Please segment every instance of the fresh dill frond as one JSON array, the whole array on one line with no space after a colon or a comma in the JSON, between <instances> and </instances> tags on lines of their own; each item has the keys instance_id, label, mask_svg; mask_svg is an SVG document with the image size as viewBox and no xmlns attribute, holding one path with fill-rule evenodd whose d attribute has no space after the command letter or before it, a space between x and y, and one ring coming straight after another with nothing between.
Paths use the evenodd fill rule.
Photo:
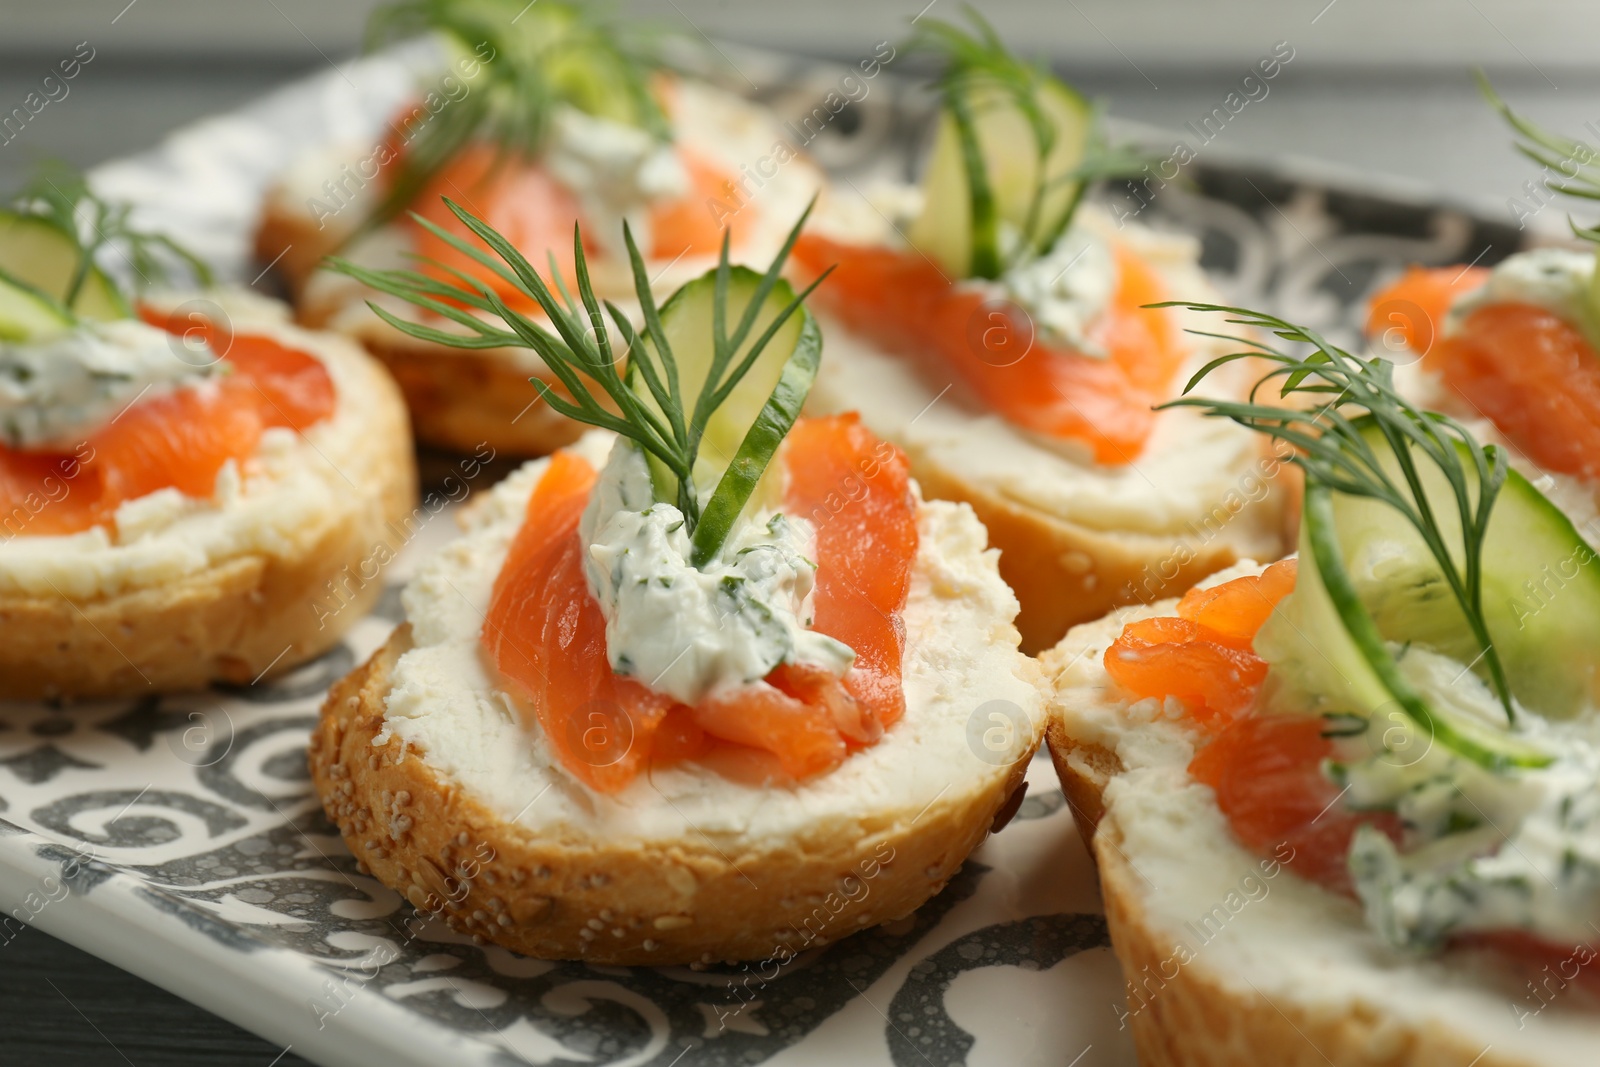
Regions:
<instances>
[{"instance_id":1,"label":"fresh dill frond","mask_svg":"<svg viewBox=\"0 0 1600 1067\"><path fill-rule=\"evenodd\" d=\"M725 233L715 273L710 367L697 395L688 395L650 283L645 260L625 221L624 235L643 323L642 336L615 303L597 300L590 278L580 230L574 225L575 299L552 264L549 283L513 245L487 224L447 198L445 204L482 244L471 243L414 214L415 221L541 308L554 332L510 307L491 285L446 268L458 280L446 282L416 271L375 271L335 257L330 268L466 328L463 334L403 319L375 303L368 304L381 319L411 337L451 347L474 349L521 347L536 352L559 381L566 395L538 377L531 379L541 397L555 411L578 422L607 429L635 442L675 477L675 499L661 501L678 507L695 537L696 563L702 563L718 548L698 531L701 515L736 516L755 485L750 469L729 470L701 509L693 474L709 421L755 365L759 356L826 275L826 271L785 305L758 334L756 327L767 301L781 281L782 269L814 205L808 206L763 274L737 322L729 322L729 233ZM772 455L770 449L752 460L740 455L758 476ZM791 396L785 403L791 423L799 405ZM654 403L648 403L636 384L641 383Z\"/></svg>"},{"instance_id":2,"label":"fresh dill frond","mask_svg":"<svg viewBox=\"0 0 1600 1067\"><path fill-rule=\"evenodd\" d=\"M1074 165L1052 171L1052 160L1064 135L1060 119L1046 103L1048 96L1082 101L1081 95L1052 74L1046 65L1027 63L1010 53L991 24L974 8L967 4L964 8L972 30L938 19L921 19L908 48L938 55L945 64L933 83L956 130L967 178L974 240L971 274L993 279L1018 260L1047 252L1068 228L1089 186L1102 179L1137 176L1152 159L1148 154L1126 145L1112 143L1105 129L1103 106L1085 104L1087 115L1080 153ZM1001 213L994 175L990 175L980 132L987 111L1011 108L1023 117L1034 158L1033 181L1020 217L1012 220L1020 239L1007 248L1000 238ZM1068 186L1074 187L1063 209L1049 211L1050 197Z\"/></svg>"},{"instance_id":3,"label":"fresh dill frond","mask_svg":"<svg viewBox=\"0 0 1600 1067\"><path fill-rule=\"evenodd\" d=\"M1600 200L1600 148L1547 131L1515 112L1497 93L1482 70L1474 70L1474 77L1483 96L1519 136L1514 146L1519 153L1561 177L1548 176L1544 179L1546 186L1557 193L1592 201ZM1581 226L1569 217L1569 223L1575 235L1588 241L1600 243L1600 225Z\"/></svg>"},{"instance_id":4,"label":"fresh dill frond","mask_svg":"<svg viewBox=\"0 0 1600 1067\"><path fill-rule=\"evenodd\" d=\"M437 111L402 148L389 189L364 225L365 230L389 221L410 206L430 181L463 147L476 140L493 145L502 161L536 158L546 146L556 108L565 104L590 115L642 128L663 142L671 139L670 125L649 84L662 63L629 26L600 18L592 5L543 0L401 0L378 9L368 22L368 48L427 33L439 34L453 50L478 56L480 67L467 94Z\"/></svg>"},{"instance_id":5,"label":"fresh dill frond","mask_svg":"<svg viewBox=\"0 0 1600 1067\"><path fill-rule=\"evenodd\" d=\"M57 296L64 310L72 308L105 251L114 248L142 286L168 282L175 264L182 264L200 286L209 286L214 278L208 264L170 237L131 225L132 204L105 200L92 191L83 173L63 163L47 163L40 166L33 177L6 205L13 214L43 222L66 238L76 251L76 263L65 291Z\"/></svg>"},{"instance_id":6,"label":"fresh dill frond","mask_svg":"<svg viewBox=\"0 0 1600 1067\"><path fill-rule=\"evenodd\" d=\"M1335 493L1375 500L1398 512L1421 537L1465 618L1508 720L1515 718L1509 681L1489 631L1483 603L1484 549L1492 509L1508 475L1508 461L1499 447L1480 445L1466 427L1448 416L1414 407L1394 386L1392 362L1377 356L1363 360L1334 345L1314 331L1268 314L1236 307L1178 301L1152 305L1228 315L1227 323L1312 349L1310 354L1294 354L1249 336L1203 334L1240 343L1245 349L1213 359L1192 376L1179 398L1160 407L1195 407L1205 415L1225 418L1291 446L1289 461L1304 471L1308 489L1317 485ZM1255 383L1245 401L1190 397L1190 393L1215 370L1241 360L1262 360L1274 366ZM1435 464L1452 489L1461 542L1453 546L1427 497L1417 452ZM1397 480L1385 466L1384 456L1363 433L1376 427L1401 475ZM1276 393L1277 404L1259 402L1264 391ZM1309 407L1294 407L1294 400L1308 401Z\"/></svg>"}]
</instances>

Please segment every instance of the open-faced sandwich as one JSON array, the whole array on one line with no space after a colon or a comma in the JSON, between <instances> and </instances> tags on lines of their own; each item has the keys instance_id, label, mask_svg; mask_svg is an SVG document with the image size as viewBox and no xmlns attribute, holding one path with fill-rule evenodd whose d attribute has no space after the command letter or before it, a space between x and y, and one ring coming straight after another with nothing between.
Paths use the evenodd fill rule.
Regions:
<instances>
[{"instance_id":1,"label":"open-faced sandwich","mask_svg":"<svg viewBox=\"0 0 1600 1067\"><path fill-rule=\"evenodd\" d=\"M1600 540L1600 285L1591 248L1543 247L1516 253L1490 269L1470 266L1413 269L1372 298L1368 333L1401 364L1396 378L1403 392L1417 405L1446 412L1467 423L1478 439L1503 446L1518 470L1537 482L1593 542ZM1480 87L1520 136L1519 149L1558 176L1550 187L1591 202L1600 196L1600 150L1545 131L1510 110L1480 75ZM1600 241L1600 229L1573 224L1574 233L1590 242Z\"/></svg>"},{"instance_id":2,"label":"open-faced sandwich","mask_svg":"<svg viewBox=\"0 0 1600 1067\"><path fill-rule=\"evenodd\" d=\"M1294 447L1306 480L1298 558L1264 568L1245 564L1175 601L1126 609L1074 629L1043 663L1056 676L1050 750L1099 863L1112 941L1127 977L1126 1021L1145 1065L1562 1065L1592 1061L1600 1036L1595 963L1600 929L1600 562L1572 522L1493 445L1481 445L1461 422L1414 407L1397 387L1391 362L1358 359L1290 323L1235 309L1233 321L1288 342L1252 402L1195 402Z\"/></svg>"},{"instance_id":3,"label":"open-faced sandwich","mask_svg":"<svg viewBox=\"0 0 1600 1067\"><path fill-rule=\"evenodd\" d=\"M1098 617L1115 604L1161 599L1241 557L1274 558L1283 550L1281 495L1271 485L1278 462L1252 435L1178 411L1152 412L1214 353L1207 342L1183 336L1184 311L1144 307L1173 296L1204 300L1209 292L1193 240L1115 224L1081 202L1094 178L1139 172L1143 159L1107 145L1096 109L1066 84L1013 58L985 25L977 35L925 18L922 42L945 56L939 124L916 208L898 242L865 245L819 233L803 237L795 252L804 277L838 264L816 297L833 350L811 400L818 411L859 410L872 430L903 448L928 495L970 502L1002 553L1001 571L1020 596L1023 647L1033 652L1054 644L1071 624Z\"/></svg>"},{"instance_id":4,"label":"open-faced sandwich","mask_svg":"<svg viewBox=\"0 0 1600 1067\"><path fill-rule=\"evenodd\" d=\"M1024 771L1044 729L1033 662L1017 650L1016 603L969 507L922 499L903 454L849 415L798 419L822 355L819 328L780 274L789 242L764 275L729 265L726 243L718 267L681 288L657 310L638 254L641 336L615 304L604 320L580 249L575 258L578 297L553 294L541 274L494 231L454 204L449 207L489 248L472 251L543 310L550 329L504 306L488 285L458 285L450 297L482 315L451 311L470 336L534 347L565 389L540 388L557 411L602 429L514 474L470 507L465 535L422 566L403 596L407 619L375 657L331 691L310 750L311 773L329 815L375 877L458 929L533 956L631 964L789 958L864 927L906 915L938 891L1020 795ZM432 291L414 276L391 274L371 281L407 300Z\"/></svg>"},{"instance_id":5,"label":"open-faced sandwich","mask_svg":"<svg viewBox=\"0 0 1600 1067\"><path fill-rule=\"evenodd\" d=\"M529 376L556 381L529 348L459 348L394 329L368 310L375 293L358 279L317 269L331 252L374 270L410 267L446 285L466 277L489 284L520 312L537 317L539 308L445 240L468 232L442 205L441 196L455 198L504 234L542 270L550 262L571 286L573 224L580 221L591 240L584 252L598 296L631 303L635 283L619 224L627 219L644 255L644 270L658 294L669 292L714 264L724 225L732 229L736 259L765 262L782 243L788 224L824 184L820 170L793 148L770 113L704 81L672 73L632 41L628 27L600 19L588 6L553 0L405 0L377 11L371 27L375 41L432 30L443 44L447 60L392 119L380 143L337 145L297 161L267 196L255 247L263 263L275 263L291 285L302 322L354 336L391 369L405 394L420 441L466 451L485 441L505 455L541 455L576 438L582 429L543 403ZM757 162L774 172L755 175Z\"/></svg>"},{"instance_id":6,"label":"open-faced sandwich","mask_svg":"<svg viewBox=\"0 0 1600 1067\"><path fill-rule=\"evenodd\" d=\"M406 536L403 521L416 498L412 454L404 407L388 374L350 342L287 325L287 309L258 297L214 291L130 298L97 263L97 253L148 282L175 256L186 257L203 283L207 272L169 240L130 226L127 208L99 200L79 175L48 170L0 212L0 693L9 698L135 694L203 686L214 681L245 683L291 668L330 647L382 591L378 573Z\"/></svg>"}]
</instances>

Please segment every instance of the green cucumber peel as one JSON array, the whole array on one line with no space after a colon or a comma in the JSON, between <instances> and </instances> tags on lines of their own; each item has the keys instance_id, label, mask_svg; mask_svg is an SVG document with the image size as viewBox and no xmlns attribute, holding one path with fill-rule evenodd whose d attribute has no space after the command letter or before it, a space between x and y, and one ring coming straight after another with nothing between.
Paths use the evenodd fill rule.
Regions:
<instances>
[{"instance_id":1,"label":"green cucumber peel","mask_svg":"<svg viewBox=\"0 0 1600 1067\"><path fill-rule=\"evenodd\" d=\"M781 444L794 425L817 375L822 349L821 331L809 311L804 311L801 335L792 354L785 363L780 380L758 414L703 511L700 522L694 531L691 563L700 568L717 554Z\"/></svg>"},{"instance_id":2,"label":"green cucumber peel","mask_svg":"<svg viewBox=\"0 0 1600 1067\"><path fill-rule=\"evenodd\" d=\"M1600 199L1600 147L1548 131L1515 111L1497 93L1483 71L1477 68L1472 72L1481 94L1517 135L1513 145L1517 152L1542 167L1546 175L1560 174L1562 178L1546 177L1544 183L1550 190L1591 203ZM1600 262L1587 287L1586 322L1580 324L1589 338L1600 337ZM1573 235L1592 244L1600 244L1600 224L1584 226L1569 215L1568 222Z\"/></svg>"},{"instance_id":3,"label":"green cucumber peel","mask_svg":"<svg viewBox=\"0 0 1600 1067\"><path fill-rule=\"evenodd\" d=\"M1148 153L1110 144L1103 130L1103 110L1041 65L1029 65L1010 54L992 27L971 6L966 8L972 30L937 19L922 19L910 47L934 52L945 60L945 68L935 83L941 98L940 119L923 179L924 208L907 233L912 245L959 277L997 278L1019 262L1047 254L1068 229L1090 183L1104 178L1138 176L1153 159ZM1003 239L1014 231L1016 241Z\"/></svg>"},{"instance_id":4,"label":"green cucumber peel","mask_svg":"<svg viewBox=\"0 0 1600 1067\"><path fill-rule=\"evenodd\" d=\"M1338 613L1347 634L1362 655L1364 661L1391 698L1426 737L1441 743L1457 754L1493 772L1501 773L1514 768L1537 768L1553 763L1553 757L1506 736L1490 740L1473 737L1436 714L1403 677L1372 617L1358 595L1346 569L1334 530L1333 491L1325 485L1307 484L1302 515L1307 539L1321 584Z\"/></svg>"},{"instance_id":5,"label":"green cucumber peel","mask_svg":"<svg viewBox=\"0 0 1600 1067\"><path fill-rule=\"evenodd\" d=\"M76 319L68 309L44 292L0 269L0 341L25 341L71 329L76 323Z\"/></svg>"}]
</instances>

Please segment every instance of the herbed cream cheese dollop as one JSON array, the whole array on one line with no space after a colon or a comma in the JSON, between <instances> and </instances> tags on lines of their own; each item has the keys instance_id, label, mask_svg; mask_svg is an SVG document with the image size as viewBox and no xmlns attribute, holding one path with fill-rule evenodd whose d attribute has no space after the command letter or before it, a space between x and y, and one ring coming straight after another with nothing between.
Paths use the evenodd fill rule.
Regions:
<instances>
[{"instance_id":1,"label":"herbed cream cheese dollop","mask_svg":"<svg viewBox=\"0 0 1600 1067\"><path fill-rule=\"evenodd\" d=\"M1548 766L1491 772L1453 753L1444 745L1414 739L1411 749L1427 746L1420 756L1383 749L1397 722L1374 720L1368 729L1376 755L1347 769L1348 803L1356 808L1392 806L1408 828L1409 839L1404 853L1379 831L1363 830L1354 838L1348 864L1370 925L1397 947L1434 948L1456 934L1472 931L1523 930L1557 944L1588 942L1600 917L1600 754L1592 712L1569 721L1551 721L1517 704L1515 735L1553 754ZM1431 706L1490 728L1505 726L1505 714L1486 683L1454 658L1415 648L1393 649L1404 677Z\"/></svg>"},{"instance_id":2,"label":"herbed cream cheese dollop","mask_svg":"<svg viewBox=\"0 0 1600 1067\"><path fill-rule=\"evenodd\" d=\"M1100 236L1075 226L1062 235L1048 253L1017 264L1003 274L998 284L1003 295L1027 311L1045 341L1068 346L1082 355L1106 359L1109 354L1089 337L1091 326L1108 308L1119 278L1110 245Z\"/></svg>"},{"instance_id":3,"label":"herbed cream cheese dollop","mask_svg":"<svg viewBox=\"0 0 1600 1067\"><path fill-rule=\"evenodd\" d=\"M1446 333L1458 333L1466 317L1479 308L1490 304L1523 303L1545 308L1582 330L1592 345L1600 346L1600 325L1595 322L1589 299L1590 283L1597 263L1592 253L1563 248L1538 248L1512 255L1495 266L1483 285L1457 299L1453 304L1446 322Z\"/></svg>"},{"instance_id":4,"label":"herbed cream cheese dollop","mask_svg":"<svg viewBox=\"0 0 1600 1067\"><path fill-rule=\"evenodd\" d=\"M55 446L72 447L117 417L129 404L201 382L219 373L219 363L202 350L196 351L179 344L169 333L135 319L84 324L70 331L40 339L0 343L0 442L14 449L40 449Z\"/></svg>"},{"instance_id":5,"label":"herbed cream cheese dollop","mask_svg":"<svg viewBox=\"0 0 1600 1067\"><path fill-rule=\"evenodd\" d=\"M638 127L590 115L568 105L555 110L545 162L553 176L577 196L590 223L586 230L603 243L609 253L626 260L626 251L617 220L627 219L641 248L651 248L648 208L654 202L684 195L689 189L689 177L673 145Z\"/></svg>"},{"instance_id":6,"label":"herbed cream cheese dollop","mask_svg":"<svg viewBox=\"0 0 1600 1067\"><path fill-rule=\"evenodd\" d=\"M842 676L854 662L854 652L844 643L810 629L815 578L814 532L807 520L764 510L738 522L720 552L701 569L691 564L691 534L679 508L655 501L644 452L628 441L616 442L579 524L588 582L606 620L608 658L615 671L691 705L711 694L759 681L782 662L805 662Z\"/></svg>"}]
</instances>

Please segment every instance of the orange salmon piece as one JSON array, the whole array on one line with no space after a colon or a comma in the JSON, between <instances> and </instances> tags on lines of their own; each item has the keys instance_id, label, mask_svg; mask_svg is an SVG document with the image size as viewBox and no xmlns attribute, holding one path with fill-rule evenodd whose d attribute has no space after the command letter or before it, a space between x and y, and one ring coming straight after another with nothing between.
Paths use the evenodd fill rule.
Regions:
<instances>
[{"instance_id":1,"label":"orange salmon piece","mask_svg":"<svg viewBox=\"0 0 1600 1067\"><path fill-rule=\"evenodd\" d=\"M90 438L105 485L100 507L107 519L120 503L172 486L186 495L203 498L212 496L218 472L229 459L241 460L255 452L263 429L253 387L243 380L226 378L184 389L135 404Z\"/></svg>"},{"instance_id":2,"label":"orange salmon piece","mask_svg":"<svg viewBox=\"0 0 1600 1067\"><path fill-rule=\"evenodd\" d=\"M846 244L806 233L792 253L799 272L810 279L832 264L837 268L811 299L889 352L918 361L930 381L959 380L972 396L1016 425L1049 436L1079 440L1090 447L1098 463L1120 466L1138 457L1154 426L1153 404L1166 400L1187 352L1168 310L1144 308L1167 297L1155 270L1125 246L1113 245L1119 278L1109 309L1092 328L1093 338L1110 356L1098 359L1042 341L1021 309L952 284L934 264L916 252Z\"/></svg>"},{"instance_id":3,"label":"orange salmon piece","mask_svg":"<svg viewBox=\"0 0 1600 1067\"><path fill-rule=\"evenodd\" d=\"M442 202L447 196L500 233L543 275L548 275L551 252L563 279L574 285L573 226L580 216L578 199L538 164L503 155L492 145L476 143L464 147L432 177L411 205L411 211L478 249L482 243ZM424 258L415 266L419 272L451 284L461 284L452 270L487 285L512 307L522 311L536 306L531 299L489 269L405 216L417 254ZM584 244L586 257L599 252L586 236Z\"/></svg>"},{"instance_id":4,"label":"orange salmon piece","mask_svg":"<svg viewBox=\"0 0 1600 1067\"><path fill-rule=\"evenodd\" d=\"M883 728L898 720L905 709L900 669L905 637L901 617L919 544L915 500L911 492L909 460L898 448L875 437L854 414L800 420L790 433L783 459L788 482L785 495L785 512L811 521L816 529L818 574L813 598L815 630L841 641L856 651L856 662L842 680L849 693L870 709Z\"/></svg>"},{"instance_id":5,"label":"orange salmon piece","mask_svg":"<svg viewBox=\"0 0 1600 1067\"><path fill-rule=\"evenodd\" d=\"M236 376L256 386L256 403L264 427L287 427L300 432L332 415L338 398L326 365L310 353L287 347L268 337L244 333L237 333L194 312L164 316L149 307L139 309L142 320L186 340L202 341L231 367Z\"/></svg>"},{"instance_id":6,"label":"orange salmon piece","mask_svg":"<svg viewBox=\"0 0 1600 1067\"><path fill-rule=\"evenodd\" d=\"M527 514L497 578L483 632L484 651L536 720L566 769L597 791L615 794L647 767L692 758L738 781L757 782L804 779L836 767L853 747L871 743L905 711L900 679L903 630L898 614L903 608L916 549L915 505L904 455L879 441L851 417L800 420L785 446L786 512L819 522L814 627L856 648L857 662L842 680L808 664L782 664L760 682L706 698L692 709L612 671L608 660L603 616L587 585L576 528L597 475L590 465L567 452L557 452L529 501ZM865 486L845 500L846 476Z\"/></svg>"},{"instance_id":7,"label":"orange salmon piece","mask_svg":"<svg viewBox=\"0 0 1600 1067\"><path fill-rule=\"evenodd\" d=\"M1157 617L1131 621L1103 655L1104 668L1119 685L1138 698L1178 697L1197 723L1219 729L1252 706L1268 668L1250 647L1254 636L1281 598L1293 590L1296 562L1283 560L1257 576L1246 576L1203 590L1192 590L1178 603L1178 617Z\"/></svg>"},{"instance_id":8,"label":"orange salmon piece","mask_svg":"<svg viewBox=\"0 0 1600 1067\"><path fill-rule=\"evenodd\" d=\"M1468 314L1457 333L1441 340L1424 359L1425 365L1438 370L1448 385L1491 421L1513 443L1544 469L1587 479L1600 478L1600 356L1578 328L1545 308L1524 304L1488 304Z\"/></svg>"},{"instance_id":9,"label":"orange salmon piece","mask_svg":"<svg viewBox=\"0 0 1600 1067\"><path fill-rule=\"evenodd\" d=\"M615 793L627 785L648 763L655 731L674 701L612 671L607 658L604 617L588 589L576 530L597 474L587 462L567 451L556 452L529 500L527 512L495 583L483 631L483 648L526 709L531 709L546 740L564 767L598 792Z\"/></svg>"},{"instance_id":10,"label":"orange salmon piece","mask_svg":"<svg viewBox=\"0 0 1600 1067\"><path fill-rule=\"evenodd\" d=\"M1491 271L1487 268L1450 266L1441 268L1411 266L1401 278L1376 294L1370 302L1366 331L1369 337L1380 340L1392 353L1404 348L1419 354L1427 354L1442 335L1447 314L1455 299L1482 286Z\"/></svg>"},{"instance_id":11,"label":"orange salmon piece","mask_svg":"<svg viewBox=\"0 0 1600 1067\"><path fill-rule=\"evenodd\" d=\"M1188 768L1192 777L1214 789L1218 805L1239 840L1257 854L1271 855L1294 868L1301 875L1338 892L1353 895L1346 861L1351 837L1362 824L1374 826L1398 842L1402 824L1393 813L1352 811L1338 804L1340 790L1321 772L1322 761L1334 755L1332 742L1323 736L1323 719L1309 715L1258 714L1238 718L1199 751Z\"/></svg>"},{"instance_id":12,"label":"orange salmon piece","mask_svg":"<svg viewBox=\"0 0 1600 1067\"><path fill-rule=\"evenodd\" d=\"M753 224L759 214L759 207L739 192L730 173L709 157L686 146L679 146L678 153L689 179L690 188L684 196L654 205L650 212L652 239L651 257L658 260L674 260L680 257L715 256L720 250L724 220L733 232L731 247L738 248L736 223ZM723 216L717 205L723 205L736 216Z\"/></svg>"},{"instance_id":13,"label":"orange salmon piece","mask_svg":"<svg viewBox=\"0 0 1600 1067\"><path fill-rule=\"evenodd\" d=\"M75 455L17 451L0 446L0 541L23 535L48 535L78 532L95 524L100 513L103 488L100 471L87 465ZM80 454L92 459L93 451L86 447Z\"/></svg>"},{"instance_id":14,"label":"orange salmon piece","mask_svg":"<svg viewBox=\"0 0 1600 1067\"><path fill-rule=\"evenodd\" d=\"M1182 597L1177 607L1179 617L1196 623L1208 629L1237 649L1250 649L1256 634L1281 599L1293 590L1297 572L1297 560L1289 559L1272 564L1257 576L1247 576L1204 589L1193 588Z\"/></svg>"}]
</instances>

